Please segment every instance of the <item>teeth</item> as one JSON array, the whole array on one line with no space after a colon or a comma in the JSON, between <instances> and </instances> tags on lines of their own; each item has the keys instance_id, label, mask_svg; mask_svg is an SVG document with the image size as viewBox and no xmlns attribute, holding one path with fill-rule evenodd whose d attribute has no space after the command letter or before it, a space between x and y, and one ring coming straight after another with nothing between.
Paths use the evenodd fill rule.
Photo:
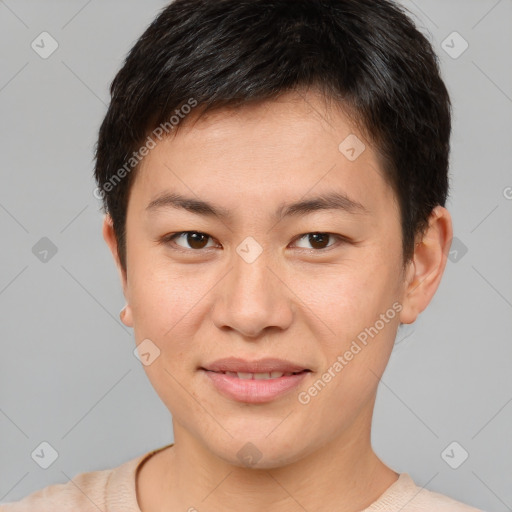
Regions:
<instances>
[{"instance_id":1,"label":"teeth","mask_svg":"<svg viewBox=\"0 0 512 512\"><path fill-rule=\"evenodd\" d=\"M237 372L225 371L221 371L216 373L222 373L228 376L238 378L245 380L262 380L275 379L288 376L295 375L303 372L284 372L278 371L253 373L249 372Z\"/></svg>"},{"instance_id":2,"label":"teeth","mask_svg":"<svg viewBox=\"0 0 512 512\"><path fill-rule=\"evenodd\" d=\"M263 380L270 379L271 377L270 373L254 373L254 379Z\"/></svg>"},{"instance_id":3,"label":"teeth","mask_svg":"<svg viewBox=\"0 0 512 512\"><path fill-rule=\"evenodd\" d=\"M237 377L241 379L250 380L250 379L259 380L265 380L279 378L283 376L289 376L293 374L290 372L286 372L286 373L278 371L258 373L238 372L230 372L226 371L225 374L233 377Z\"/></svg>"}]
</instances>

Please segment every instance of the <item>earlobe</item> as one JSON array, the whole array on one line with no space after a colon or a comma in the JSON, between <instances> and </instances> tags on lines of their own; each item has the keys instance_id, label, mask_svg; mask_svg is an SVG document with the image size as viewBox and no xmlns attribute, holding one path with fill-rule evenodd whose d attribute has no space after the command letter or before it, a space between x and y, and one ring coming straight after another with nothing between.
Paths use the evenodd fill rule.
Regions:
<instances>
[{"instance_id":1,"label":"earlobe","mask_svg":"<svg viewBox=\"0 0 512 512\"><path fill-rule=\"evenodd\" d=\"M405 324L413 323L421 312L427 307L434 295L440 283L447 262L447 258L453 235L451 217L447 209L438 205L430 214L428 227L420 241L416 243L412 261L408 265L404 287L403 306L400 316L400 321Z\"/></svg>"},{"instance_id":2,"label":"earlobe","mask_svg":"<svg viewBox=\"0 0 512 512\"><path fill-rule=\"evenodd\" d=\"M133 321L132 312L130 307L127 303L122 309L119 315L121 322L128 327L133 327Z\"/></svg>"}]
</instances>

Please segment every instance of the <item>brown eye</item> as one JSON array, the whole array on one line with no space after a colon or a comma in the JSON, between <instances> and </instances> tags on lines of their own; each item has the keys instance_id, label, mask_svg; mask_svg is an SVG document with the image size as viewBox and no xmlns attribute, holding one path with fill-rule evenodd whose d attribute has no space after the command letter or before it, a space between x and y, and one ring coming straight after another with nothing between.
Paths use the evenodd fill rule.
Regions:
<instances>
[{"instance_id":1,"label":"brown eye","mask_svg":"<svg viewBox=\"0 0 512 512\"><path fill-rule=\"evenodd\" d=\"M315 249L322 249L328 246L328 243L330 235L329 234L321 233L314 233L308 235L308 240Z\"/></svg>"},{"instance_id":2,"label":"brown eye","mask_svg":"<svg viewBox=\"0 0 512 512\"><path fill-rule=\"evenodd\" d=\"M341 236L331 234L331 233L316 232L314 233L309 233L302 235L299 239L299 241L305 240L304 241L311 246L309 247L299 246L299 247L308 249L312 248L316 250L320 250L328 248L334 245L334 243L329 244L329 240L334 237L340 239L341 242L343 240Z\"/></svg>"},{"instance_id":3,"label":"brown eye","mask_svg":"<svg viewBox=\"0 0 512 512\"><path fill-rule=\"evenodd\" d=\"M187 231L178 233L166 238L169 243L171 241L180 247L187 249L199 250L203 249L207 246L208 240L212 238L204 233L192 231ZM184 241L186 245L176 242L176 240Z\"/></svg>"}]
</instances>

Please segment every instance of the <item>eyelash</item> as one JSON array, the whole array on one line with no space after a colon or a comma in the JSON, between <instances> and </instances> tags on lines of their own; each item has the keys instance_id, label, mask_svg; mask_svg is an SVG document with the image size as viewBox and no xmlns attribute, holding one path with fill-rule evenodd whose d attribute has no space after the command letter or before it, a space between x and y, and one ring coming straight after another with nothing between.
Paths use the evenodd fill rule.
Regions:
<instances>
[{"instance_id":1,"label":"eyelash","mask_svg":"<svg viewBox=\"0 0 512 512\"><path fill-rule=\"evenodd\" d=\"M176 250L189 253L192 252L198 253L207 249L211 249L212 247L200 249L188 249L177 245L174 241L175 239L188 234L195 234L204 235L213 240L211 236L206 233L197 231L184 231L180 232L172 233L163 237L162 242L168 245L171 245L173 250ZM330 250L344 243L348 243L349 241L346 237L334 233L326 232L315 232L317 231L301 234L293 240L301 240L311 235L327 235L337 239L337 243L332 244L324 248L318 249L310 249L298 248L306 251L318 253Z\"/></svg>"}]
</instances>

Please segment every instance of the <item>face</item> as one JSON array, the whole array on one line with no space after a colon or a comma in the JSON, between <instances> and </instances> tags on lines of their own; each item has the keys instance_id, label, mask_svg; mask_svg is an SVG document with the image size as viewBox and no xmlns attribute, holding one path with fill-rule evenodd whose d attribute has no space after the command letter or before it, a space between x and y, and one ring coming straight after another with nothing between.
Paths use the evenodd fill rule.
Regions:
<instances>
[{"instance_id":1,"label":"face","mask_svg":"<svg viewBox=\"0 0 512 512\"><path fill-rule=\"evenodd\" d=\"M137 344L144 343L147 365L143 366L154 388L172 414L176 439L185 432L217 457L240 466L240 450L256 450L260 467L273 467L295 461L330 443L334 443L368 429L377 386L392 350L406 289L402 263L402 240L399 211L393 191L383 177L376 152L341 112L329 110L319 96L290 94L278 100L234 111L219 111L181 127L176 136L162 141L143 159L130 193L126 222L127 271L123 285L130 313L126 323L133 326ZM307 370L295 375L248 381L237 375L224 374L214 363L230 356L251 363L268 358L279 359L270 369ZM224 371L243 369L242 362L230 361ZM367 146L355 160L362 146L354 147L354 135Z\"/></svg>"}]
</instances>

